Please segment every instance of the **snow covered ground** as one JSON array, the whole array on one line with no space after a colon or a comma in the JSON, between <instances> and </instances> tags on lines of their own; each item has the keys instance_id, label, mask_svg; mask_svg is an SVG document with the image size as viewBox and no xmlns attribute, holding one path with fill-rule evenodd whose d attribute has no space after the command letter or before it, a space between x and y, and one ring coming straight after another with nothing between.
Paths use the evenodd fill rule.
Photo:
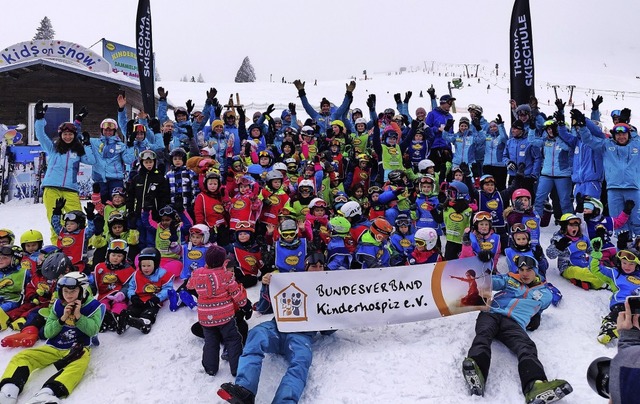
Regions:
<instances>
[{"instance_id":1,"label":"snow covered ground","mask_svg":"<svg viewBox=\"0 0 640 404\"><path fill-rule=\"evenodd\" d=\"M328 337L319 337L314 346L314 361L302 401L308 403L477 403L485 402L518 403L524 399L519 386L516 358L499 342L493 345L493 364L484 398L468 396L461 372L461 365L473 338L476 313L468 313L435 320L382 327L341 330ZM123 403L127 402L173 403L221 402L215 393L222 382L233 381L225 362L216 378L207 376L200 365L202 340L190 334L190 325L196 321L196 313L185 308L173 313L163 307L151 333L146 336L131 328L122 337L112 333L100 334L101 345L93 350L91 364L84 379L66 402L73 403ZM561 278L553 263L547 277L565 294L561 304L546 311L539 329L531 334L549 378L564 378L572 384L574 391L563 403L605 403L588 386L585 375L589 364L595 357L615 355L617 349L600 345L596 340L601 317L608 312L609 291L582 291ZM610 127L609 110L627 107L640 112L639 97L627 91L638 89L638 79L621 77L611 80L606 71L554 73L554 77L545 78L543 70L538 69L538 94L543 112L552 112L553 90L545 84L545 79L561 85L559 97L569 99L566 86L572 84L611 91L601 93L605 99L601 107L605 124ZM276 103L279 112L289 102L296 101L296 91L292 84L270 83L194 83L160 82L170 93L169 100L177 106L190 98L202 106L206 88L216 86L221 102L226 102L226 94L239 92L243 103L248 104L248 117L257 109L263 111L269 103ZM444 94L448 80L443 67L441 76L421 72L396 75L377 75L366 81L358 80L353 106L366 110L365 100L369 93L377 93L378 111L394 106L393 92L414 91L409 107L412 112L420 105L430 110L426 89L433 83L439 96ZM466 114L466 106L471 103L482 105L489 121L499 113L508 121L508 82L490 75L486 70L479 85L476 79L462 79L472 86L454 91L458 108L457 119ZM43 206L13 201L0 207L1 227L11 228L18 237L29 228L48 230ZM284 358L269 356L265 358L257 403L269 403L287 366ZM335 103L341 103L346 79L332 82L307 83L307 93L311 103L318 104L323 95ZM49 368L33 374L22 396L21 402L26 401L55 370ZM585 90L575 91L574 100L577 106L585 102L589 110L592 95ZM17 349L0 348L0 368L4 368ZM542 232L542 243L545 248L554 229L548 228ZM255 314L249 322L251 326L272 318ZM257 301L258 287L249 289L250 300ZM627 92L624 102L620 93L616 100L615 90ZM1 338L13 331L0 332ZM417 98L422 89L425 98ZM298 111L303 111L298 99Z\"/></svg>"}]
</instances>

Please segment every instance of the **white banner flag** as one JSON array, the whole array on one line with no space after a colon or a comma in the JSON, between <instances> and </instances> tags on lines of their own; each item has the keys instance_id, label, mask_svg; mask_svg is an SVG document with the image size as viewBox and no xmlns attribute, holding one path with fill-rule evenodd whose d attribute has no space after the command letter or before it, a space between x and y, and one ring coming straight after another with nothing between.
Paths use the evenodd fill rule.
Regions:
<instances>
[{"instance_id":1,"label":"white banner flag","mask_svg":"<svg viewBox=\"0 0 640 404\"><path fill-rule=\"evenodd\" d=\"M271 277L270 288L271 300L279 330L284 332L315 331L412 322L471 311L484 309L491 296L491 268L474 257L440 263L375 269L295 273L276 273Z\"/></svg>"}]
</instances>

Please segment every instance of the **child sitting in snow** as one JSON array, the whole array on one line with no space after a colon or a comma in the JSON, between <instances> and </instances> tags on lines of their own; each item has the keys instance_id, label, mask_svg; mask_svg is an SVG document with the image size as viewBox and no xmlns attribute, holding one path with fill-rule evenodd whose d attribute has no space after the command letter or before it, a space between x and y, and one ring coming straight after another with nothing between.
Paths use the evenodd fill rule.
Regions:
<instances>
[{"instance_id":1,"label":"child sitting in snow","mask_svg":"<svg viewBox=\"0 0 640 404\"><path fill-rule=\"evenodd\" d=\"M51 219L51 224L58 237L58 246L71 260L74 265L81 273L85 267L84 256L88 242L94 232L93 220L95 216L93 203L87 203L86 211L86 215L80 211L73 211L67 212L62 218L62 210L66 202L65 198L61 197L56 200ZM64 226L60 223L64 220Z\"/></svg>"},{"instance_id":2,"label":"child sitting in snow","mask_svg":"<svg viewBox=\"0 0 640 404\"><path fill-rule=\"evenodd\" d=\"M439 237L435 229L429 227L425 227L417 230L414 237L415 241L415 247L411 253L409 259L409 265L417 265L427 263L433 263L442 261L442 256L437 244Z\"/></svg>"}]
</instances>

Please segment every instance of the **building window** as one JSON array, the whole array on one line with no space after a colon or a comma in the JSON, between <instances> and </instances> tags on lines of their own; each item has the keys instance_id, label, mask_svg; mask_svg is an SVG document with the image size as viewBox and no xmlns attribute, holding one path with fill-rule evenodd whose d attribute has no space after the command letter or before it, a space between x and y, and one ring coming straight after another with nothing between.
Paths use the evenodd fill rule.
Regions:
<instances>
[{"instance_id":1,"label":"building window","mask_svg":"<svg viewBox=\"0 0 640 404\"><path fill-rule=\"evenodd\" d=\"M45 103L48 107L45 117L47 123L45 127L45 132L50 138L54 139L56 138L59 125L64 122L73 122L73 103ZM33 124L28 124L28 145L38 145L39 143L36 138ZM35 115L34 111L35 103L29 103L29 122L31 123L35 122Z\"/></svg>"}]
</instances>

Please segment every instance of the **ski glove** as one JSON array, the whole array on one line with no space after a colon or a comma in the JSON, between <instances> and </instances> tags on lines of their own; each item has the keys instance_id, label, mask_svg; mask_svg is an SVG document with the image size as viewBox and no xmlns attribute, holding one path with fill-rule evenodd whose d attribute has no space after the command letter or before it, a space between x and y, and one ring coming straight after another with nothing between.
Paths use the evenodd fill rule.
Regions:
<instances>
[{"instance_id":1,"label":"ski glove","mask_svg":"<svg viewBox=\"0 0 640 404\"><path fill-rule=\"evenodd\" d=\"M592 103L592 110L598 110L599 106L603 101L603 97L600 95L595 98L597 99L591 99Z\"/></svg>"},{"instance_id":2,"label":"ski glove","mask_svg":"<svg viewBox=\"0 0 640 404\"><path fill-rule=\"evenodd\" d=\"M245 319L248 320L252 317L252 312L253 312L251 303L247 298L247 303L239 309L243 310L242 311Z\"/></svg>"},{"instance_id":3,"label":"ski glove","mask_svg":"<svg viewBox=\"0 0 640 404\"><path fill-rule=\"evenodd\" d=\"M79 112L75 115L74 119L79 122L82 122L84 118L88 115L88 109L85 107L87 106L82 106Z\"/></svg>"},{"instance_id":4,"label":"ski glove","mask_svg":"<svg viewBox=\"0 0 640 404\"><path fill-rule=\"evenodd\" d=\"M162 101L166 101L166 100L168 96L168 91L164 91L166 90L162 87L158 87L157 91L159 96L159 100Z\"/></svg>"},{"instance_id":5,"label":"ski glove","mask_svg":"<svg viewBox=\"0 0 640 404\"><path fill-rule=\"evenodd\" d=\"M214 100L217 94L217 90L216 89L212 87L211 89L206 92L207 99L207 103L210 105L214 104L213 100Z\"/></svg>"},{"instance_id":6,"label":"ski glove","mask_svg":"<svg viewBox=\"0 0 640 404\"><path fill-rule=\"evenodd\" d=\"M621 110L620 118L620 122L626 123L628 124L630 120L631 110L627 108L625 108Z\"/></svg>"},{"instance_id":7,"label":"ski glove","mask_svg":"<svg viewBox=\"0 0 640 404\"><path fill-rule=\"evenodd\" d=\"M126 297L123 292L119 291L119 292L107 296L107 300L108 299L114 302L121 302L125 301Z\"/></svg>"},{"instance_id":8,"label":"ski glove","mask_svg":"<svg viewBox=\"0 0 640 404\"><path fill-rule=\"evenodd\" d=\"M566 105L567 104L563 102L562 99L556 99L555 102L555 106L556 106L558 111L563 111L563 110Z\"/></svg>"},{"instance_id":9,"label":"ski glove","mask_svg":"<svg viewBox=\"0 0 640 404\"><path fill-rule=\"evenodd\" d=\"M455 121L454 119L447 119L444 129L445 132L451 132L452 129Z\"/></svg>"},{"instance_id":10,"label":"ski glove","mask_svg":"<svg viewBox=\"0 0 640 404\"><path fill-rule=\"evenodd\" d=\"M632 200L626 200L624 203L624 205L623 212L628 215L632 215L631 214L635 206L635 202Z\"/></svg>"},{"instance_id":11,"label":"ski glove","mask_svg":"<svg viewBox=\"0 0 640 404\"><path fill-rule=\"evenodd\" d=\"M86 216L87 220L92 221L95 219L95 206L92 202L88 202L85 208Z\"/></svg>"},{"instance_id":12,"label":"ski glove","mask_svg":"<svg viewBox=\"0 0 640 404\"><path fill-rule=\"evenodd\" d=\"M412 96L412 91L408 91L405 93L404 102L406 104L408 104L410 99Z\"/></svg>"},{"instance_id":13,"label":"ski glove","mask_svg":"<svg viewBox=\"0 0 640 404\"><path fill-rule=\"evenodd\" d=\"M631 240L631 235L629 231L623 231L618 234L617 241L617 246L618 250L620 250L628 248L628 244Z\"/></svg>"},{"instance_id":14,"label":"ski glove","mask_svg":"<svg viewBox=\"0 0 640 404\"><path fill-rule=\"evenodd\" d=\"M190 98L186 102L186 108L189 115L191 115L192 112L195 106L195 105Z\"/></svg>"},{"instance_id":15,"label":"ski glove","mask_svg":"<svg viewBox=\"0 0 640 404\"><path fill-rule=\"evenodd\" d=\"M499 114L498 114L495 120L495 123L498 125L503 125L504 123L504 122L501 115Z\"/></svg>"},{"instance_id":16,"label":"ski glove","mask_svg":"<svg viewBox=\"0 0 640 404\"><path fill-rule=\"evenodd\" d=\"M491 251L487 250L482 250L477 254L478 258L481 262L486 263L491 261L492 255Z\"/></svg>"},{"instance_id":17,"label":"ski glove","mask_svg":"<svg viewBox=\"0 0 640 404\"><path fill-rule=\"evenodd\" d=\"M510 171L515 172L517 169L516 165L513 161L509 161L506 167L508 171Z\"/></svg>"},{"instance_id":18,"label":"ski glove","mask_svg":"<svg viewBox=\"0 0 640 404\"><path fill-rule=\"evenodd\" d=\"M584 203L585 199L583 195L581 193L577 193L576 196L576 213L583 213L584 211Z\"/></svg>"},{"instance_id":19,"label":"ski glove","mask_svg":"<svg viewBox=\"0 0 640 404\"><path fill-rule=\"evenodd\" d=\"M51 212L55 215L62 215L62 210L64 207L66 203L66 199L63 197L59 197L61 198L56 199L53 211Z\"/></svg>"},{"instance_id":20,"label":"ski glove","mask_svg":"<svg viewBox=\"0 0 640 404\"><path fill-rule=\"evenodd\" d=\"M602 246L602 239L601 239L597 237L591 240L591 246L593 250L593 252L601 252Z\"/></svg>"},{"instance_id":21,"label":"ski glove","mask_svg":"<svg viewBox=\"0 0 640 404\"><path fill-rule=\"evenodd\" d=\"M572 122L572 125L579 127L582 127L586 125L586 119L583 113L577 109L572 109L570 113L571 118Z\"/></svg>"},{"instance_id":22,"label":"ski glove","mask_svg":"<svg viewBox=\"0 0 640 404\"><path fill-rule=\"evenodd\" d=\"M161 133L161 128L159 120L156 118L154 118L149 121L149 126L155 135L155 133Z\"/></svg>"},{"instance_id":23,"label":"ski glove","mask_svg":"<svg viewBox=\"0 0 640 404\"><path fill-rule=\"evenodd\" d=\"M85 131L83 132L82 133L82 142L84 146L90 146L91 143L90 142L91 138L89 132Z\"/></svg>"},{"instance_id":24,"label":"ski glove","mask_svg":"<svg viewBox=\"0 0 640 404\"><path fill-rule=\"evenodd\" d=\"M401 98L401 94L399 93L395 93L394 95L394 99L396 103L397 104L401 104L402 102Z\"/></svg>"},{"instance_id":25,"label":"ski glove","mask_svg":"<svg viewBox=\"0 0 640 404\"><path fill-rule=\"evenodd\" d=\"M288 105L288 108L291 115L296 115L296 104L292 102L291 101Z\"/></svg>"},{"instance_id":26,"label":"ski glove","mask_svg":"<svg viewBox=\"0 0 640 404\"><path fill-rule=\"evenodd\" d=\"M160 300L157 295L154 295L147 301L147 305L153 308L154 307L161 307L161 303Z\"/></svg>"},{"instance_id":27,"label":"ski glove","mask_svg":"<svg viewBox=\"0 0 640 404\"><path fill-rule=\"evenodd\" d=\"M432 100L436 99L436 94L435 89L434 87L430 87L427 91L427 92Z\"/></svg>"},{"instance_id":28,"label":"ski glove","mask_svg":"<svg viewBox=\"0 0 640 404\"><path fill-rule=\"evenodd\" d=\"M94 235L98 236L103 234L105 224L105 220L103 216L101 215L95 215L95 219L93 219L94 227Z\"/></svg>"},{"instance_id":29,"label":"ski glove","mask_svg":"<svg viewBox=\"0 0 640 404\"><path fill-rule=\"evenodd\" d=\"M570 245L572 241L570 238L566 237L562 237L562 238L558 240L555 242L555 246L558 250L562 251L566 249Z\"/></svg>"},{"instance_id":30,"label":"ski glove","mask_svg":"<svg viewBox=\"0 0 640 404\"><path fill-rule=\"evenodd\" d=\"M41 119L43 119L46 112L48 108L48 105L45 106L43 100L39 100L36 104L34 109L35 113L35 118L36 120Z\"/></svg>"}]
</instances>

